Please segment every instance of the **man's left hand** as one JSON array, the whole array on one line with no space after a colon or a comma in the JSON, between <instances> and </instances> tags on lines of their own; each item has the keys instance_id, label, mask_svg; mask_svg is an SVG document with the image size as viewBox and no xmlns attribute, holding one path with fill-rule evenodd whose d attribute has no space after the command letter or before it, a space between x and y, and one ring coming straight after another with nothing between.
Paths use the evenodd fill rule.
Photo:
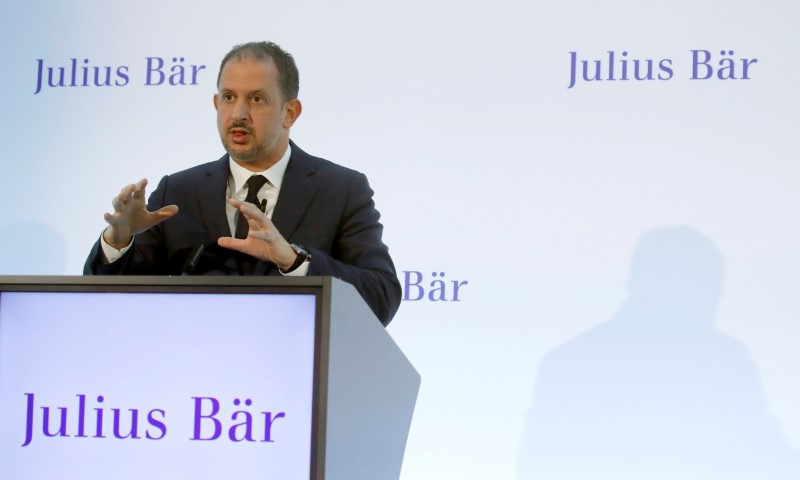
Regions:
<instances>
[{"instance_id":1,"label":"man's left hand","mask_svg":"<svg viewBox=\"0 0 800 480\"><path fill-rule=\"evenodd\" d=\"M270 261L282 269L287 269L292 265L297 257L297 253L292 249L290 244L280 233L268 217L258 207L251 203L230 199L229 203L238 209L247 221L249 226L249 231L246 239L239 239L231 237L222 237L218 239L218 244L222 247L238 251L265 261Z\"/></svg>"}]
</instances>

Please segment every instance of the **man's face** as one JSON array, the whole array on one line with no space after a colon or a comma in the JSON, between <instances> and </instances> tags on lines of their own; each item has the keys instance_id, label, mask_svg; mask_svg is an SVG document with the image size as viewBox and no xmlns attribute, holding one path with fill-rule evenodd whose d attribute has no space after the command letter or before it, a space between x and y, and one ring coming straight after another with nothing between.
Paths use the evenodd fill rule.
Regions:
<instances>
[{"instance_id":1,"label":"man's face","mask_svg":"<svg viewBox=\"0 0 800 480\"><path fill-rule=\"evenodd\" d=\"M278 161L287 148L290 128L299 113L299 102L295 99L284 103L279 85L278 72L273 62L247 59L232 59L227 62L222 70L218 87L220 92L214 96L214 104L217 111L217 123L222 142L226 150L237 163L253 171L259 171L269 167Z\"/></svg>"}]
</instances>

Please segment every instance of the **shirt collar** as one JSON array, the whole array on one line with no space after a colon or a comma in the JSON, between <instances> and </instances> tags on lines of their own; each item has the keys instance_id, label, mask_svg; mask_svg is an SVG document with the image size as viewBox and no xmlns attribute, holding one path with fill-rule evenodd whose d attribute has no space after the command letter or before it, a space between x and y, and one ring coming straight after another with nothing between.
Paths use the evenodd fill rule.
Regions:
<instances>
[{"instance_id":1,"label":"shirt collar","mask_svg":"<svg viewBox=\"0 0 800 480\"><path fill-rule=\"evenodd\" d=\"M233 182L233 187L231 194L242 189L249 178L253 175L264 175L270 183L279 191L281 186L285 171L287 167L289 159L291 155L291 146L288 146L280 160L266 170L261 172L253 172L237 164L233 159L229 157L229 163L231 175Z\"/></svg>"}]
</instances>

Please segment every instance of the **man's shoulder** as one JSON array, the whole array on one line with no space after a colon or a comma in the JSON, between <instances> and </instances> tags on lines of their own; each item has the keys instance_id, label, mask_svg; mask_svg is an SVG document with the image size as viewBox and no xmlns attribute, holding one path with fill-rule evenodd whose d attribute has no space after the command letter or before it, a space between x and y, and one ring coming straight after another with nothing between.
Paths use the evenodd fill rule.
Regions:
<instances>
[{"instance_id":1,"label":"man's shoulder","mask_svg":"<svg viewBox=\"0 0 800 480\"><path fill-rule=\"evenodd\" d=\"M227 154L216 160L193 166L183 170L167 175L172 180L189 179L213 174L216 173L223 173L227 176L228 164L228 157Z\"/></svg>"},{"instance_id":2,"label":"man's shoulder","mask_svg":"<svg viewBox=\"0 0 800 480\"><path fill-rule=\"evenodd\" d=\"M304 172L308 174L312 173L341 178L357 178L364 177L364 174L358 171L331 161L324 158L311 155L301 149L292 143L292 153L287 170L291 169Z\"/></svg>"}]
</instances>

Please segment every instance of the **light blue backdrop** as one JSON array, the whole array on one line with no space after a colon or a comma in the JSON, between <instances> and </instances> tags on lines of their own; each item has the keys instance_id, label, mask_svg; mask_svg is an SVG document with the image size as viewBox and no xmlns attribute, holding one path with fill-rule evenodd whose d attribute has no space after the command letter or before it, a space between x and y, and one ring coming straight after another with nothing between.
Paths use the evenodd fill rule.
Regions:
<instances>
[{"instance_id":1,"label":"light blue backdrop","mask_svg":"<svg viewBox=\"0 0 800 480\"><path fill-rule=\"evenodd\" d=\"M732 467L746 478L781 478L747 473L774 466L791 476L800 451L800 326L799 173L796 139L800 90L798 3L785 0L760 2L506 1L350 2L133 2L29 2L3 5L0 17L2 110L1 274L80 274L85 254L103 227L102 214L119 188L144 176L156 182L162 175L221 156L211 100L219 61L232 45L250 40L273 39L295 55L300 69L303 112L291 136L304 149L368 174L400 275L427 289L424 297L414 285L389 331L422 374L423 384L406 455L404 479L459 479L586 478L581 469L590 468L596 478L730 478ZM100 67L127 67L125 86L37 88L37 66L69 67L72 59ZM203 66L195 86L146 85L148 57ZM428 291L444 271L444 280L464 282L457 301L431 301ZM597 59L601 80L580 80L569 89L572 55L593 79ZM723 58L735 59L732 69L719 71ZM646 77L649 59L654 80L632 80Z\"/></svg>"}]
</instances>

